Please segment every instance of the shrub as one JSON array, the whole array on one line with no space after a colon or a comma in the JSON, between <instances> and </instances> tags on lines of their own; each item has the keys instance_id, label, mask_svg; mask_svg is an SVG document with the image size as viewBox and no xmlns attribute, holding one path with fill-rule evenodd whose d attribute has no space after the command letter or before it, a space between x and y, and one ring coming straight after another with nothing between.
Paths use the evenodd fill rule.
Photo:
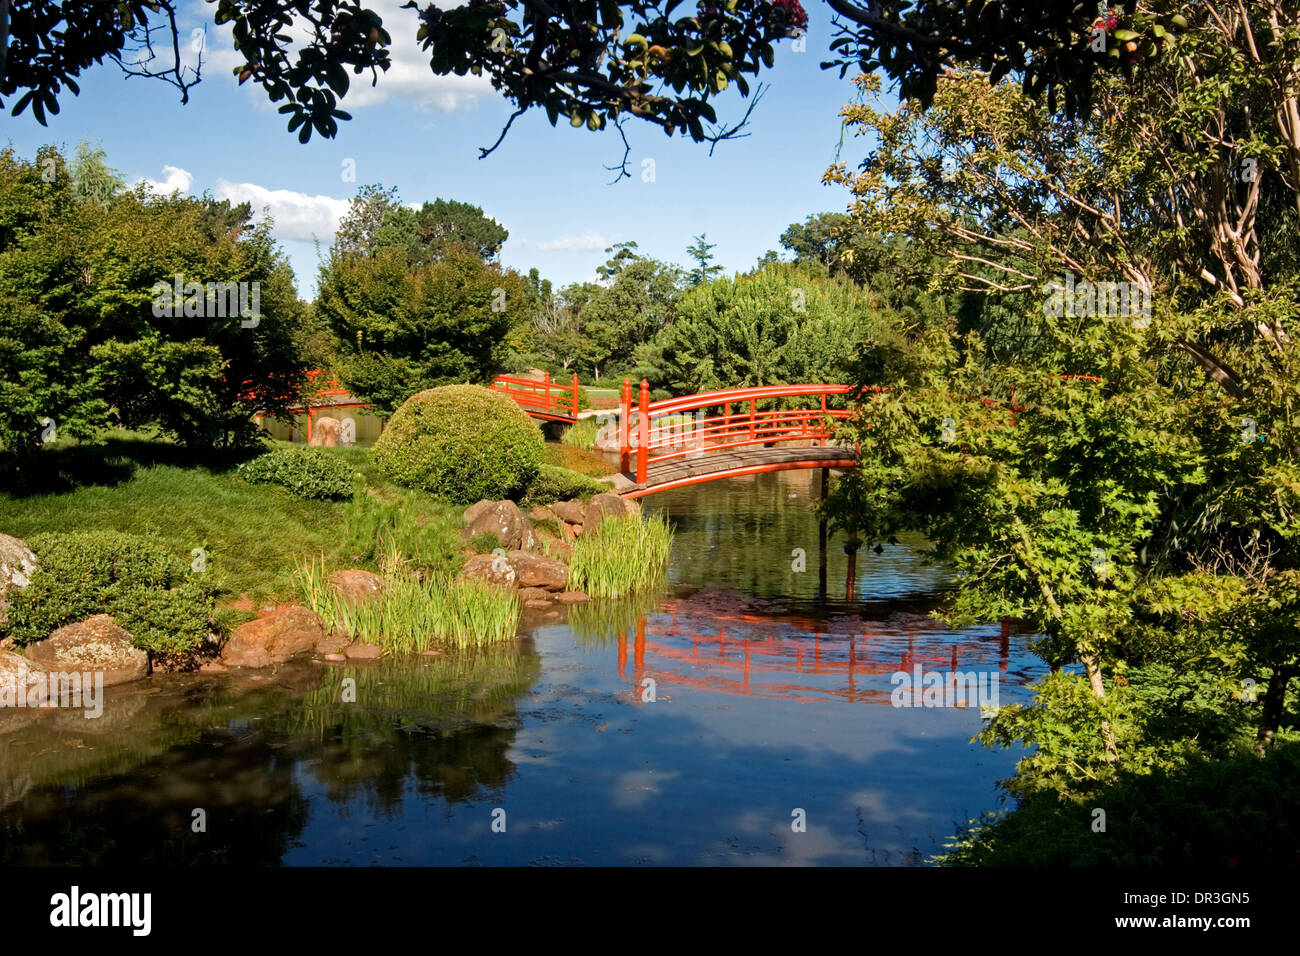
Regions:
<instances>
[{"instance_id":1,"label":"shrub","mask_svg":"<svg viewBox=\"0 0 1300 956\"><path fill-rule=\"evenodd\" d=\"M55 629L99 613L108 613L132 635L133 645L157 655L181 654L197 649L210 630L214 604L211 592L190 574L189 567L154 538L117 532L99 531L36 535L29 541L40 562L28 587L11 597L8 632L20 646L44 639Z\"/></svg>"},{"instance_id":2,"label":"shrub","mask_svg":"<svg viewBox=\"0 0 1300 956\"><path fill-rule=\"evenodd\" d=\"M240 465L238 475L250 483L272 483L282 486L298 497L319 500L337 500L351 497L354 485L354 473L348 465L318 448L277 448Z\"/></svg>"},{"instance_id":3,"label":"shrub","mask_svg":"<svg viewBox=\"0 0 1300 956\"><path fill-rule=\"evenodd\" d=\"M484 499L498 500L514 496L535 478L545 447L539 428L509 397L480 386L458 385L425 390L411 397L398 409L374 447L375 462L381 473L395 482L424 490L462 505Z\"/></svg>"},{"instance_id":4,"label":"shrub","mask_svg":"<svg viewBox=\"0 0 1300 956\"><path fill-rule=\"evenodd\" d=\"M573 499L586 499L595 494L611 490L612 485L561 467L543 464L539 466L537 474L527 487L523 496L522 503L529 505L548 504L558 501Z\"/></svg>"},{"instance_id":5,"label":"shrub","mask_svg":"<svg viewBox=\"0 0 1300 956\"><path fill-rule=\"evenodd\" d=\"M382 499L369 492L356 495L344 513L344 553L351 561L369 563L379 567L396 559L419 574L451 574L459 569L463 544L461 533L463 526L461 510L417 492L401 491L391 500Z\"/></svg>"}]
</instances>

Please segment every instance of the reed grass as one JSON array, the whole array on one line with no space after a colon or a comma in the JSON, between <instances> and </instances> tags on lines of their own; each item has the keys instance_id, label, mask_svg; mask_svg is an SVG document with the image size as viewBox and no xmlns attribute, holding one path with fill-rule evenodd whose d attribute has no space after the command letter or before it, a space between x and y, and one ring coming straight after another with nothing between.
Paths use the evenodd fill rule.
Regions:
<instances>
[{"instance_id":1,"label":"reed grass","mask_svg":"<svg viewBox=\"0 0 1300 956\"><path fill-rule=\"evenodd\" d=\"M594 450L597 436L601 425L596 417L589 417L579 420L564 431L560 440L562 444L569 446L587 450Z\"/></svg>"},{"instance_id":2,"label":"reed grass","mask_svg":"<svg viewBox=\"0 0 1300 956\"><path fill-rule=\"evenodd\" d=\"M299 564L297 578L305 603L329 625L354 640L381 646L390 653L412 653L428 649L434 645L469 648L510 640L515 636L521 607L515 595L486 584L443 575L419 577L404 566L402 557L394 551L382 561L389 580L382 596L357 605L342 598L327 586L324 559Z\"/></svg>"},{"instance_id":3,"label":"reed grass","mask_svg":"<svg viewBox=\"0 0 1300 956\"><path fill-rule=\"evenodd\" d=\"M623 516L604 519L592 532L583 534L575 544L570 565L570 588L584 591L594 597L617 597L638 591L661 586L665 577L672 540L672 530L667 520L660 516Z\"/></svg>"}]
</instances>

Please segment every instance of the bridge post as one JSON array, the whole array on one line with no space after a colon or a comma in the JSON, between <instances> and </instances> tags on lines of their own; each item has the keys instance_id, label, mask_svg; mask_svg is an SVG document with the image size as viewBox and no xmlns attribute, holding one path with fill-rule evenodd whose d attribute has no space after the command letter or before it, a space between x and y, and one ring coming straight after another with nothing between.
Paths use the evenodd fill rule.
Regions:
<instances>
[{"instance_id":1,"label":"bridge post","mask_svg":"<svg viewBox=\"0 0 1300 956\"><path fill-rule=\"evenodd\" d=\"M649 385L645 378L640 382L639 403L637 483L643 484L647 481L649 444L648 407L649 403L648 394Z\"/></svg>"},{"instance_id":2,"label":"bridge post","mask_svg":"<svg viewBox=\"0 0 1300 956\"><path fill-rule=\"evenodd\" d=\"M755 437L756 400L751 398L750 403L749 428L749 439L752 441Z\"/></svg>"},{"instance_id":3,"label":"bridge post","mask_svg":"<svg viewBox=\"0 0 1300 956\"><path fill-rule=\"evenodd\" d=\"M579 375L574 371L572 378L573 404L573 415L576 421L579 409Z\"/></svg>"},{"instance_id":4,"label":"bridge post","mask_svg":"<svg viewBox=\"0 0 1300 956\"><path fill-rule=\"evenodd\" d=\"M631 405L631 384L629 379L625 379L623 384L620 407L620 469L624 474L630 471L630 451L629 436Z\"/></svg>"}]
</instances>

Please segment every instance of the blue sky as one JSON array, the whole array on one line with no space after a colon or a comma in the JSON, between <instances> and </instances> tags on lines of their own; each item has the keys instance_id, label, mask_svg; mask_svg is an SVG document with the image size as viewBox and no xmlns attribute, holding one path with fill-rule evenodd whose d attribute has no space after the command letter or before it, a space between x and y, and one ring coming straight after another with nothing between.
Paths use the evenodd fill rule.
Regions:
<instances>
[{"instance_id":1,"label":"blue sky","mask_svg":"<svg viewBox=\"0 0 1300 956\"><path fill-rule=\"evenodd\" d=\"M396 186L406 203L447 197L476 204L510 230L502 262L523 272L535 265L558 286L594 277L608 244L634 239L644 254L683 263L693 236L706 232L718 262L730 272L748 270L791 222L848 204L846 190L821 184L821 175L836 158L841 136L840 109L853 93L850 80L820 69L832 32L827 7L810 1L806 52L792 50L792 40L780 43L768 91L752 116L751 136L720 144L714 151L646 124L628 123L631 178L609 186L623 149L616 131L573 130L564 120L552 129L541 111L519 118L498 151L479 161L477 149L495 141L511 107L478 78L435 78L414 41L415 11L400 9L401 0L371 0L393 37L393 67L372 90L367 77L357 77L342 107L353 115L334 140L296 141L259 87L238 87L229 69L237 62L224 29L211 24L211 5L193 0L183 28L207 27L204 78L182 107L176 89L157 81L125 78L113 64L93 68L82 76L80 97L62 96L60 113L43 128L29 115L0 117L0 138L28 158L44 143L97 142L129 180L148 179L165 188L251 201L255 211L269 210L304 297L312 297L317 269L316 243L328 247L339 214L362 183ZM720 119L742 115L746 103L736 93L717 102ZM848 138L842 159L856 165L866 144ZM643 181L644 160L653 160L654 181ZM355 181L344 180L347 165L355 164Z\"/></svg>"}]
</instances>

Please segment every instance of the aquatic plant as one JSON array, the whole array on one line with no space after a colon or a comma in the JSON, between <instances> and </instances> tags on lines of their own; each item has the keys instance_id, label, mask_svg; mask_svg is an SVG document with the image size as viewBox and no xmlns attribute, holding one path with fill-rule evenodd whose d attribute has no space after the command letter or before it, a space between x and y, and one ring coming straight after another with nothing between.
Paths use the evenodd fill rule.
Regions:
<instances>
[{"instance_id":1,"label":"aquatic plant","mask_svg":"<svg viewBox=\"0 0 1300 956\"><path fill-rule=\"evenodd\" d=\"M592 530L585 532L575 545L570 563L569 587L584 591L594 597L616 597L661 585L665 576L672 540L671 526L663 517L620 516L607 518Z\"/></svg>"},{"instance_id":2,"label":"aquatic plant","mask_svg":"<svg viewBox=\"0 0 1300 956\"><path fill-rule=\"evenodd\" d=\"M389 652L409 653L427 650L435 644L466 648L514 638L521 608L515 594L480 582L440 575L423 578L399 570L391 575L382 596L360 604L348 601L328 587L324 560L300 564L297 575L304 602L330 626L352 639L381 646Z\"/></svg>"}]
</instances>

